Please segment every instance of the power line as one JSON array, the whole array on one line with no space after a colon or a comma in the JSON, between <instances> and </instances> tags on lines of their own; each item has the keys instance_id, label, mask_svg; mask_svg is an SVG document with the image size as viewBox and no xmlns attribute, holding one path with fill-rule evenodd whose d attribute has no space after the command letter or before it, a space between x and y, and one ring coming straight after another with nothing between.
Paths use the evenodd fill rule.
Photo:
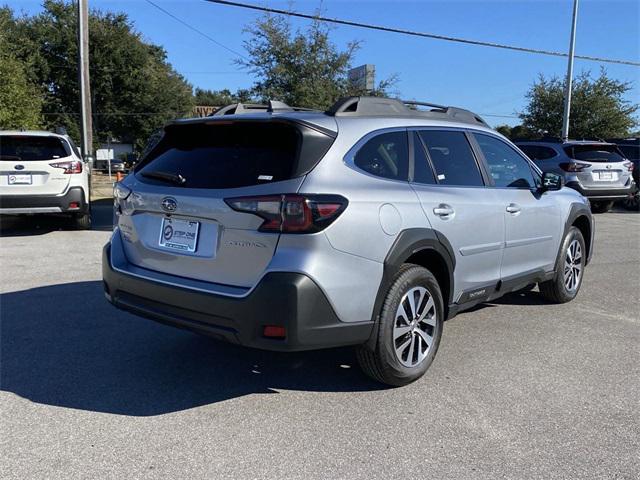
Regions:
<instances>
[{"instance_id":1,"label":"power line","mask_svg":"<svg viewBox=\"0 0 640 480\"><path fill-rule=\"evenodd\" d=\"M230 48L216 40L209 35L205 33L181 19L171 13L155 3L150 0L144 0L148 3L154 7L172 18L185 26L191 30L197 33L210 41L220 47L248 61L250 60L242 54Z\"/></svg>"},{"instance_id":2,"label":"power line","mask_svg":"<svg viewBox=\"0 0 640 480\"><path fill-rule=\"evenodd\" d=\"M497 48L522 52L552 56L563 57L568 57L568 53L522 47L483 41L473 40L456 37L434 34L378 25L368 24L347 20L325 17L317 15L306 14L294 11L284 10L225 0L204 0L208 2L254 10L258 11L307 19L374 30L383 31L433 39L460 43L472 45ZM592 61L636 66L640 66L640 62L605 58L581 55L575 55L575 58Z\"/></svg>"}]
</instances>

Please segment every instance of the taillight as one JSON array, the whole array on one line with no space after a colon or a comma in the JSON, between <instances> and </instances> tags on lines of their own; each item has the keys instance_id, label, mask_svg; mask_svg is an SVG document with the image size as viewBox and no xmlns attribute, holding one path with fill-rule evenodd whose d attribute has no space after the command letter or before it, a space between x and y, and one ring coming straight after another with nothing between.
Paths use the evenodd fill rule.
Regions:
<instances>
[{"instance_id":1,"label":"taillight","mask_svg":"<svg viewBox=\"0 0 640 480\"><path fill-rule=\"evenodd\" d=\"M581 172L586 168L590 167L592 165L591 164L575 162L568 162L566 163L560 163L559 165L562 170L569 172Z\"/></svg>"},{"instance_id":2,"label":"taillight","mask_svg":"<svg viewBox=\"0 0 640 480\"><path fill-rule=\"evenodd\" d=\"M277 195L241 197L225 199L226 203L234 210L241 212L254 214L264 219L258 231L269 232L296 233L314 233L322 230L334 222L347 206L348 202L345 198L338 195L309 195L283 194Z\"/></svg>"},{"instance_id":3,"label":"taillight","mask_svg":"<svg viewBox=\"0 0 640 480\"><path fill-rule=\"evenodd\" d=\"M628 169L629 172L632 172L634 170L634 166L633 162L629 161L625 161L627 162L624 162L624 166Z\"/></svg>"},{"instance_id":4,"label":"taillight","mask_svg":"<svg viewBox=\"0 0 640 480\"><path fill-rule=\"evenodd\" d=\"M64 162L50 163L49 165L55 168L59 168L64 169L63 174L75 174L82 173L82 162L78 161L66 161Z\"/></svg>"}]
</instances>

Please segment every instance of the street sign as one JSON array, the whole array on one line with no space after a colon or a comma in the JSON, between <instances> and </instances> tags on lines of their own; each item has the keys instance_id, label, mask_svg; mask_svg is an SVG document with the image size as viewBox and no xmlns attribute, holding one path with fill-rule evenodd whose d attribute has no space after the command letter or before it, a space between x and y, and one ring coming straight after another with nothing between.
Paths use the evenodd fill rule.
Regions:
<instances>
[{"instance_id":1,"label":"street sign","mask_svg":"<svg viewBox=\"0 0 640 480\"><path fill-rule=\"evenodd\" d=\"M375 65L371 64L366 64L350 69L348 72L348 79L352 86L357 89L369 92L375 89Z\"/></svg>"}]
</instances>

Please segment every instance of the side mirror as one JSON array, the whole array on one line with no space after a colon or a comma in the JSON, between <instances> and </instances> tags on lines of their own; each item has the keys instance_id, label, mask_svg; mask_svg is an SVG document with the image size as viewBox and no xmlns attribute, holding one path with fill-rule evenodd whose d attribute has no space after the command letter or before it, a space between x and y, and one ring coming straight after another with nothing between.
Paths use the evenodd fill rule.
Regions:
<instances>
[{"instance_id":1,"label":"side mirror","mask_svg":"<svg viewBox=\"0 0 640 480\"><path fill-rule=\"evenodd\" d=\"M542 182L541 191L554 191L559 190L564 186L564 181L563 176L558 174L550 172L544 172L542 176Z\"/></svg>"}]
</instances>

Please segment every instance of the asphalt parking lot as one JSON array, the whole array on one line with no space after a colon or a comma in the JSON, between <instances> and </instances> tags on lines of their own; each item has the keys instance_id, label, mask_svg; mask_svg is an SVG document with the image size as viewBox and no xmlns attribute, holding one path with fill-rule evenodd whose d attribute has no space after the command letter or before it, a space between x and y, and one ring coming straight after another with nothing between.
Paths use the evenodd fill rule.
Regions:
<instances>
[{"instance_id":1,"label":"asphalt parking lot","mask_svg":"<svg viewBox=\"0 0 640 480\"><path fill-rule=\"evenodd\" d=\"M416 384L396 389L383 388L361 375L350 348L290 355L261 352L224 344L116 311L103 299L99 252L111 233L109 201L95 207L94 231L60 231L58 221L44 218L3 219L0 240L0 362L1 478L52 478L364 478L580 478L635 479L640 478L640 214L619 211L597 216L596 251L577 300L567 305L548 305L534 291L512 295L447 321L438 355L428 374Z\"/></svg>"}]
</instances>

